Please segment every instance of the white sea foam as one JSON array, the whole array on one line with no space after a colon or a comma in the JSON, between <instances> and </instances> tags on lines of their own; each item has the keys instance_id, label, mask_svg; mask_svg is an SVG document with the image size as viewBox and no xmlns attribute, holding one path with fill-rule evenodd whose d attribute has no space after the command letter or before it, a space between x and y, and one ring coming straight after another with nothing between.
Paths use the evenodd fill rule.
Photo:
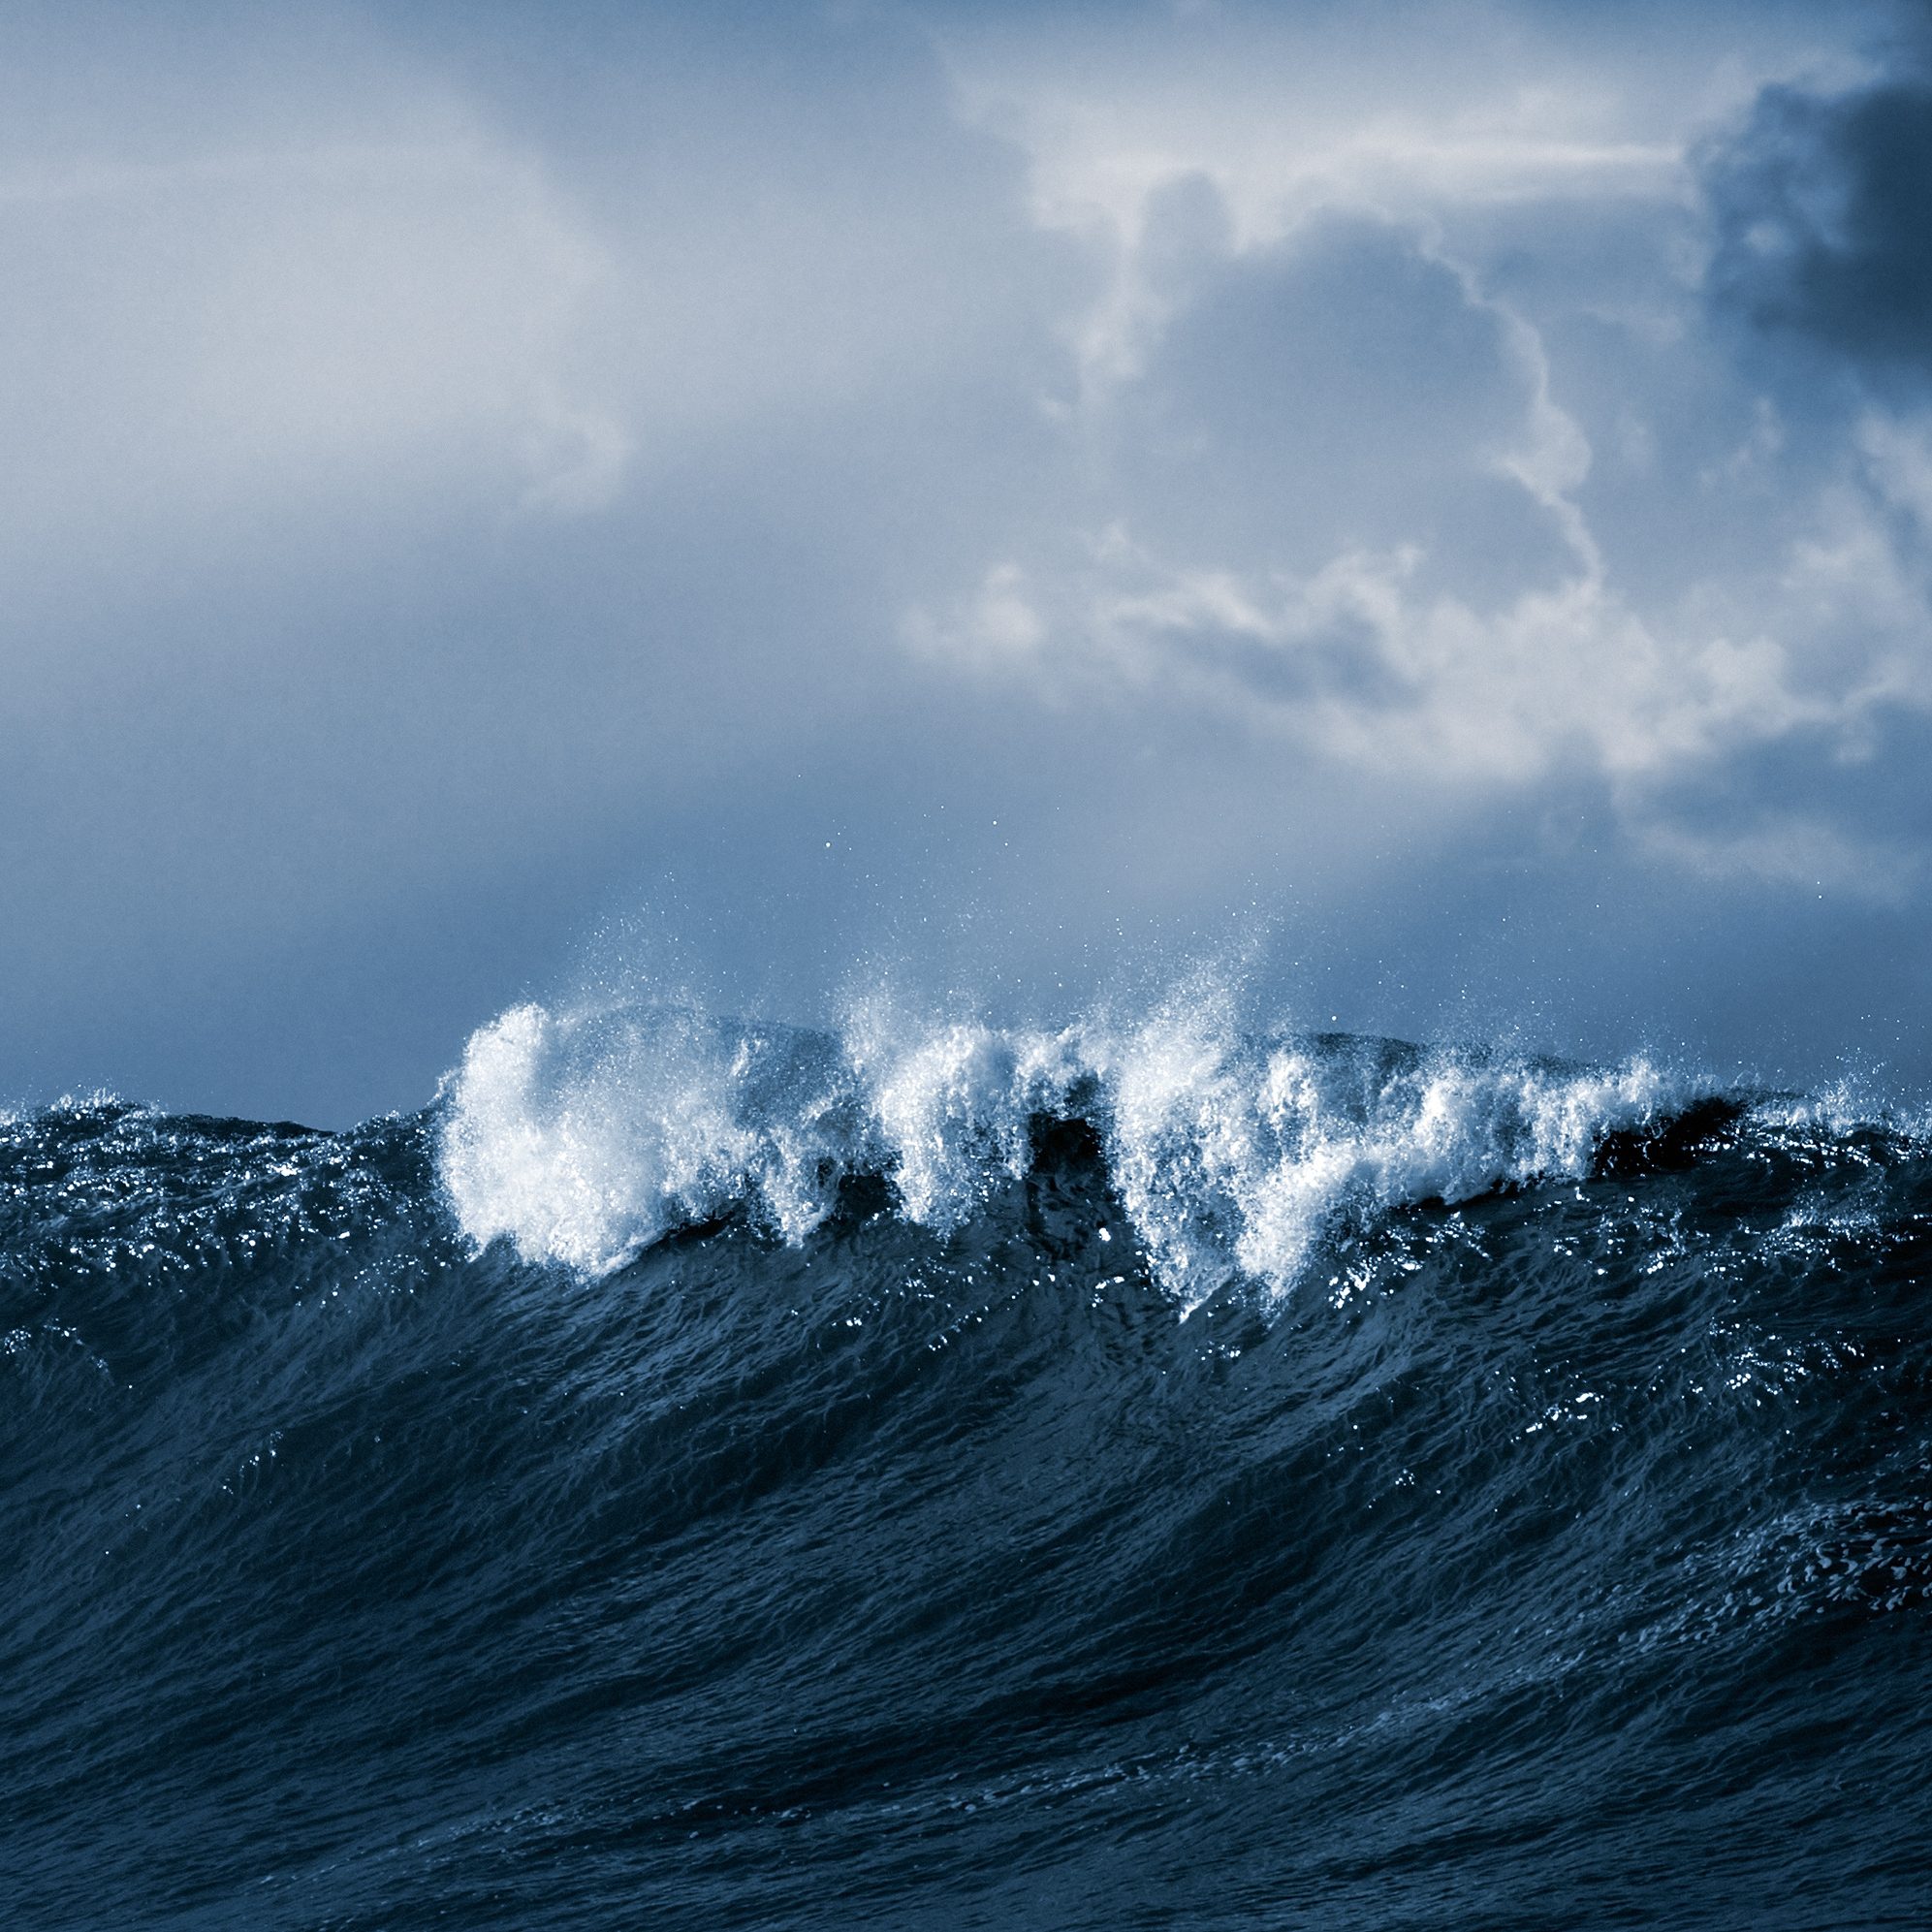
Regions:
<instances>
[{"instance_id":1,"label":"white sea foam","mask_svg":"<svg viewBox=\"0 0 1932 1932\"><path fill-rule=\"evenodd\" d=\"M533 1002L513 1008L473 1035L450 1086L439 1149L443 1185L467 1235L480 1246L505 1236L527 1260L557 1262L594 1276L620 1266L673 1226L712 1217L754 1196L784 1239L800 1241L822 1219L830 1205L827 1173L852 1153L839 1129L837 1093L811 1091L810 1067L769 1036L726 1031L675 1009L554 1013Z\"/></svg>"},{"instance_id":2,"label":"white sea foam","mask_svg":"<svg viewBox=\"0 0 1932 1932\"><path fill-rule=\"evenodd\" d=\"M1418 1051L1386 1041L1244 1031L1225 990L1196 984L1124 1025L1093 1018L1058 1031L1000 1029L970 1019L910 1017L882 999L857 1003L838 1034L743 1028L659 1005L562 1011L522 1004L477 1031L447 1085L439 1152L445 1190L464 1231L479 1247L503 1237L527 1260L607 1274L674 1227L743 1207L786 1242L803 1242L830 1213L840 1178L860 1170L887 1177L905 1219L947 1236L1029 1166L1034 1118L1081 1114L1098 1132L1119 1199L1159 1282L1187 1308L1237 1275L1279 1294L1290 1289L1323 1234L1423 1200L1463 1201L1503 1186L1585 1176L1605 1135L1660 1124L1711 1089L1638 1058L1606 1071L1478 1051Z\"/></svg>"},{"instance_id":3,"label":"white sea foam","mask_svg":"<svg viewBox=\"0 0 1932 1932\"><path fill-rule=\"evenodd\" d=\"M1465 1053L1405 1054L1369 1040L1241 1042L1212 1003L1164 1010L1130 1038L1112 1072L1109 1151L1115 1184L1164 1282L1188 1303L1213 1291L1232 1267L1281 1293L1296 1281L1316 1239L1342 1216L1364 1220L1389 1208L1433 1199L1463 1201L1504 1185L1583 1176L1604 1135L1664 1119L1694 1095L1690 1084L1639 1059L1608 1073Z\"/></svg>"}]
</instances>

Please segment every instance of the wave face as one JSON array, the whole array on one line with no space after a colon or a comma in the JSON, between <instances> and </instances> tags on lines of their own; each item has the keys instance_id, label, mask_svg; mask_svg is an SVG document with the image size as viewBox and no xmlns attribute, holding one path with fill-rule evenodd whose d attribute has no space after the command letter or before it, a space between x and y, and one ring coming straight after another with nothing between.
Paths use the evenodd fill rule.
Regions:
<instances>
[{"instance_id":1,"label":"wave face","mask_svg":"<svg viewBox=\"0 0 1932 1932\"><path fill-rule=\"evenodd\" d=\"M884 1927L1832 1925L1918 1922L1932 1807L1932 1144L1875 1107L1725 1091L1640 1061L1609 1070L1332 1035L1243 1035L1204 998L1117 1027L1030 1033L862 1016L838 1036L639 1009L575 1016L523 1006L479 1032L433 1108L338 1135L84 1103L0 1124L0 1542L9 1567L0 1715L0 1893L15 1927Z\"/></svg>"}]
</instances>

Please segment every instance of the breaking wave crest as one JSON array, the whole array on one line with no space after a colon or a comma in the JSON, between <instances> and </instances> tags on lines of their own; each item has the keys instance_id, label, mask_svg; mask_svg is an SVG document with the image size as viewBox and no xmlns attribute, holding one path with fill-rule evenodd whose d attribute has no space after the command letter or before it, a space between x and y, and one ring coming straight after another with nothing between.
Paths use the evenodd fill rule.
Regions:
<instances>
[{"instance_id":1,"label":"breaking wave crest","mask_svg":"<svg viewBox=\"0 0 1932 1932\"><path fill-rule=\"evenodd\" d=\"M443 1188L465 1234L479 1247L506 1238L521 1257L601 1277L675 1229L743 1213L786 1243L801 1243L836 1211L841 1187L856 1177L882 1177L905 1221L947 1235L1034 1166L1044 1124L1081 1123L1099 1147L1109 1187L1161 1287L1190 1307L1235 1276L1285 1295L1322 1234L1426 1201L1461 1202L1503 1188L1586 1177L1616 1148L1738 1109L1713 1083L1638 1057L1605 1069L1486 1048L1431 1048L1343 1034L1242 1029L1223 992L1195 989L1125 1023L1092 1017L1055 1030L995 1027L978 1021L909 1022L883 1001L856 1009L837 1032L726 1022L660 1003L574 1010L522 1003L476 1031L446 1088L438 1149Z\"/></svg>"}]
</instances>

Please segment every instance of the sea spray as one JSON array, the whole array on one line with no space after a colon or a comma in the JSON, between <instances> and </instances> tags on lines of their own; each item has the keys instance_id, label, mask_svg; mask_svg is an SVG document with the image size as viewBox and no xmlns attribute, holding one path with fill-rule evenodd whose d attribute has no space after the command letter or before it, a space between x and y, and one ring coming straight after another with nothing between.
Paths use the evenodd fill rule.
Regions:
<instances>
[{"instance_id":1,"label":"sea spray","mask_svg":"<svg viewBox=\"0 0 1932 1932\"><path fill-rule=\"evenodd\" d=\"M660 1002L559 1012L524 1003L479 1029L446 1087L439 1165L457 1219L476 1245L506 1237L523 1258L606 1275L671 1230L740 1210L793 1246L821 1225L848 1176L882 1176L907 1221L944 1235L964 1224L994 1189L1025 1180L1036 1121L1080 1118L1099 1137L1112 1184L1162 1287L1189 1307L1236 1274L1274 1295L1289 1292L1322 1231L1429 1200L1465 1201L1498 1188L1584 1176L1608 1137L1657 1127L1713 1094L1713 1084L1638 1058L1605 1070L1473 1048L1419 1050L1399 1042L1240 1028L1230 997L1164 1000L1130 1024L1088 1018L1055 1030L995 1027L972 1019L912 1020L881 1001L858 1005L838 1033L738 1025Z\"/></svg>"}]
</instances>

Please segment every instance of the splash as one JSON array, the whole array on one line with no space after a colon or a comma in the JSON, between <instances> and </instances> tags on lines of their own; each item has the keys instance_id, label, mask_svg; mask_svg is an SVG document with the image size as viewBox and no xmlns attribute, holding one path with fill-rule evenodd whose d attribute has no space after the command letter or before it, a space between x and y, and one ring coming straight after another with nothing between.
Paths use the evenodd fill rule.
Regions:
<instances>
[{"instance_id":1,"label":"splash","mask_svg":"<svg viewBox=\"0 0 1932 1932\"><path fill-rule=\"evenodd\" d=\"M1421 1201L1459 1202L1504 1188L1585 1177L1611 1137L1654 1130L1711 1094L1711 1086L1639 1057L1605 1070L1474 1048L1432 1049L1350 1035L1244 1030L1228 990L1193 986L1124 1023L1093 1015L1057 1030L909 1017L881 998L858 1003L837 1031L740 1025L652 1003L573 1010L520 1004L477 1031L445 1088L439 1145L442 1184L465 1235L480 1248L502 1238L524 1259L596 1277L619 1268L672 1229L744 1212L785 1243L803 1243L835 1209L840 1183L857 1174L883 1177L905 1221L953 1236L1000 1190L1026 1179L1039 1121L1080 1119L1098 1138L1112 1188L1161 1286L1186 1309L1236 1277L1285 1295L1325 1235Z\"/></svg>"}]
</instances>

